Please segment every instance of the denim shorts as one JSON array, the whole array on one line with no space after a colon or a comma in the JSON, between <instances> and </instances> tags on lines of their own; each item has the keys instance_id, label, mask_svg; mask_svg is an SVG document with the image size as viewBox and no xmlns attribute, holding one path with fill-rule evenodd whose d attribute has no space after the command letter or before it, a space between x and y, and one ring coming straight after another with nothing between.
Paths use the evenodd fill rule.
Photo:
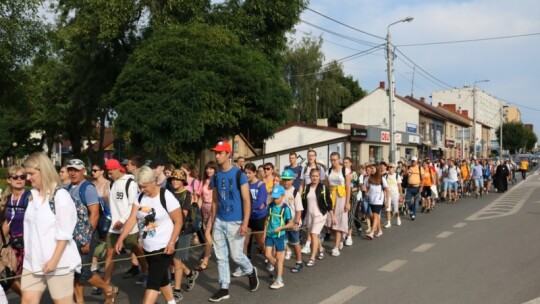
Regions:
<instances>
[{"instance_id":1,"label":"denim shorts","mask_svg":"<svg viewBox=\"0 0 540 304\"><path fill-rule=\"evenodd\" d=\"M267 236L265 240L265 246L268 247L275 247L275 249L278 253L279 252L285 251L285 240L286 238L284 233L283 235L279 237L275 237L275 238Z\"/></svg>"},{"instance_id":2,"label":"denim shorts","mask_svg":"<svg viewBox=\"0 0 540 304\"><path fill-rule=\"evenodd\" d=\"M288 241L288 243L292 245L296 245L300 243L300 231L295 231L289 230L291 231L287 231L286 233Z\"/></svg>"}]
</instances>

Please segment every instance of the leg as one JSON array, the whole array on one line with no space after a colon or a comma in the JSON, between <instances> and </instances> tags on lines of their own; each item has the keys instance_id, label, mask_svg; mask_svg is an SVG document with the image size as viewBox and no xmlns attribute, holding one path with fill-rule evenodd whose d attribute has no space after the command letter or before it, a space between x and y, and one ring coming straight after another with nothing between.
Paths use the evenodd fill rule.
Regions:
<instances>
[{"instance_id":1,"label":"leg","mask_svg":"<svg viewBox=\"0 0 540 304\"><path fill-rule=\"evenodd\" d=\"M284 256L285 252L283 251L277 251L276 254L276 259L275 263L277 271L277 276L278 278L282 278L283 276L283 272Z\"/></svg>"},{"instance_id":2,"label":"leg","mask_svg":"<svg viewBox=\"0 0 540 304\"><path fill-rule=\"evenodd\" d=\"M311 239L311 255L310 259L313 260L315 260L316 254L318 253L319 247L319 243L320 243L319 239L318 234L310 233Z\"/></svg>"},{"instance_id":3,"label":"leg","mask_svg":"<svg viewBox=\"0 0 540 304\"><path fill-rule=\"evenodd\" d=\"M221 219L216 218L214 225L213 233L214 245L214 250L216 257L218 265L218 271L220 288L224 289L228 289L230 284L229 254L229 248L228 248L226 228L227 223L220 220Z\"/></svg>"},{"instance_id":4,"label":"leg","mask_svg":"<svg viewBox=\"0 0 540 304\"><path fill-rule=\"evenodd\" d=\"M105 276L104 278L106 283L109 284L111 281L112 274L114 270L114 263L113 259L115 254L114 249L115 248L108 248L106 249L105 260L106 258L105 265Z\"/></svg>"}]
</instances>

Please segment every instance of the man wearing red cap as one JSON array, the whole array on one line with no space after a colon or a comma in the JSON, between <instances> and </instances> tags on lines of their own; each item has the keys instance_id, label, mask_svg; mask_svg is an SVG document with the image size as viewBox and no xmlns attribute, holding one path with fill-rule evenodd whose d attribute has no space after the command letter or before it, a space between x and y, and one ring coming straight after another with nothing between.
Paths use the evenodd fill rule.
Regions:
<instances>
[{"instance_id":1,"label":"man wearing red cap","mask_svg":"<svg viewBox=\"0 0 540 304\"><path fill-rule=\"evenodd\" d=\"M126 169L115 159L110 159L106 162L105 166L108 171L109 177L114 181L110 191L109 201L112 219L112 224L106 239L106 245L105 282L110 283L114 267L113 259L114 255L114 247L122 230L124 224L129 217L131 212L133 203L137 195L138 191L137 184L131 174L126 174ZM138 241L138 229L136 225L124 241L124 246L138 256L144 255ZM142 256L139 260L143 273L141 277L141 281L145 281L147 272L147 264Z\"/></svg>"},{"instance_id":2,"label":"man wearing red cap","mask_svg":"<svg viewBox=\"0 0 540 304\"><path fill-rule=\"evenodd\" d=\"M256 291L259 285L257 270L243 252L243 245L251 212L251 204L247 176L230 162L232 150L227 142L221 141L212 149L215 153L216 162L219 168L217 172L213 177L210 184L213 189L212 222L215 253L217 257L220 288L209 300L213 302L217 302L230 297L229 293L230 277L229 254L241 270L243 275L247 275L249 279L249 286L251 291Z\"/></svg>"}]
</instances>

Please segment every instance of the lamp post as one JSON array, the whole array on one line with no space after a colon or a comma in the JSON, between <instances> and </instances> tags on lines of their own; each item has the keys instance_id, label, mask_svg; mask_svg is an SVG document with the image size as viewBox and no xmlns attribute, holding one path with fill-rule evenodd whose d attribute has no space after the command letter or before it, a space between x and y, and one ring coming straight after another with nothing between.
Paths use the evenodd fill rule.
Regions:
<instances>
[{"instance_id":1,"label":"lamp post","mask_svg":"<svg viewBox=\"0 0 540 304\"><path fill-rule=\"evenodd\" d=\"M499 157L502 162L503 156L503 133L504 115L504 108L505 110L508 106L503 104L501 108L501 112L500 127L500 136L499 141L500 139L499 156Z\"/></svg>"},{"instance_id":2,"label":"lamp post","mask_svg":"<svg viewBox=\"0 0 540 304\"><path fill-rule=\"evenodd\" d=\"M477 158L476 147L476 139L477 141L476 134L476 125L477 121L476 114L476 87L477 83L488 82L490 81L486 79L484 80L478 80L474 82L472 93L473 95L473 156Z\"/></svg>"},{"instance_id":3,"label":"lamp post","mask_svg":"<svg viewBox=\"0 0 540 304\"><path fill-rule=\"evenodd\" d=\"M387 72L389 87L389 116L390 138L390 149L389 162L396 162L395 155L396 150L395 133L395 125L394 121L395 111L394 107L395 105L394 90L393 67L393 60L394 54L392 50L390 30L390 27L395 24L403 22L410 22L415 18L411 17L408 17L392 23L387 26L386 46L387 56Z\"/></svg>"}]
</instances>

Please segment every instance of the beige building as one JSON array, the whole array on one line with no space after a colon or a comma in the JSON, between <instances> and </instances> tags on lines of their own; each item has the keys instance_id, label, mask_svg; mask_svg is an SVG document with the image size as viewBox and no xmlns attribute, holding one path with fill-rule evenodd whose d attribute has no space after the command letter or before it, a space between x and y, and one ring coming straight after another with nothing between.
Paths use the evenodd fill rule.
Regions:
<instances>
[{"instance_id":1,"label":"beige building","mask_svg":"<svg viewBox=\"0 0 540 304\"><path fill-rule=\"evenodd\" d=\"M520 110L516 107L507 107L505 110L505 115L504 119L506 123L511 122L521 122L521 115Z\"/></svg>"}]
</instances>

